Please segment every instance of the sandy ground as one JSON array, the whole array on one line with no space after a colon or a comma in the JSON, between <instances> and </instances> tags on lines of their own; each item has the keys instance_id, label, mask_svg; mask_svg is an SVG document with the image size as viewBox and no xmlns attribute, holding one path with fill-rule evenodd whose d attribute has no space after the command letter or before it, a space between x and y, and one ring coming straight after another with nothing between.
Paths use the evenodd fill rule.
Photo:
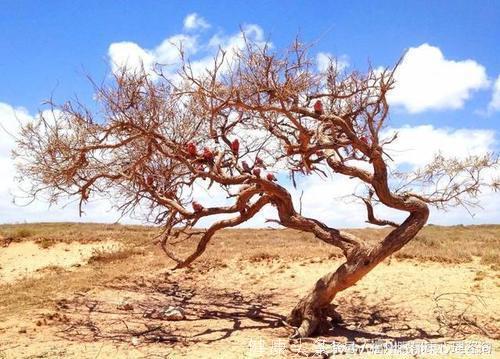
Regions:
<instances>
[{"instance_id":1,"label":"sandy ground","mask_svg":"<svg viewBox=\"0 0 500 359\"><path fill-rule=\"evenodd\" d=\"M414 349L417 343L434 343L444 350L457 352L447 355L398 355L393 357L454 357L459 358L500 357L499 331L500 313L500 280L498 272L492 271L476 262L453 265L394 260L380 265L357 285L343 292L335 299L344 322L333 328L331 335L302 342L288 342L293 329L281 325L281 320L319 277L335 268L340 262L318 259L291 262L280 259L252 262L234 259L226 265L177 271L164 270L144 276L125 277L85 292L57 298L55 304L14 317L8 317L0 323L0 358L172 358L321 357L332 350L332 343L354 343L360 348L375 349L374 342L387 344L396 341ZM59 265L75 269L75 263L84 264L94 247L90 245L59 245L44 251L42 257L36 255L31 243L22 243L1 252L2 275L13 280L26 272L32 273L45 266ZM179 321L156 320L153 314L169 306L179 306L186 312L186 319ZM361 357L383 358L389 354L365 354ZM472 351L490 353L485 356L475 355Z\"/></svg>"},{"instance_id":2,"label":"sandy ground","mask_svg":"<svg viewBox=\"0 0 500 359\"><path fill-rule=\"evenodd\" d=\"M118 250L120 246L119 242L108 241L97 244L65 243L58 243L50 247L45 249L30 240L26 242L12 243L7 247L0 248L0 283L10 283L28 277L35 277L43 275L43 271L55 267L68 269L75 268L87 263L88 259L97 251L111 251Z\"/></svg>"}]
</instances>

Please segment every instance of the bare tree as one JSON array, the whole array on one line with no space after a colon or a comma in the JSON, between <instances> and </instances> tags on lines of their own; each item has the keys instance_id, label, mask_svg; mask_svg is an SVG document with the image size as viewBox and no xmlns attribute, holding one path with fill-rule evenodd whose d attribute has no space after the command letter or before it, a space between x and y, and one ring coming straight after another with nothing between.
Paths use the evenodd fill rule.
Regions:
<instances>
[{"instance_id":1,"label":"bare tree","mask_svg":"<svg viewBox=\"0 0 500 359\"><path fill-rule=\"evenodd\" d=\"M53 107L54 117L40 116L39 120L23 126L16 150L20 176L30 181L29 195L48 194L52 202L67 196L77 196L81 208L93 194L109 195L123 214L141 213L162 228L161 245L166 254L177 263L176 268L186 267L202 254L217 231L247 222L267 205L276 207L278 218L269 220L288 228L311 233L318 239L342 250L346 260L338 268L323 276L290 313L288 323L298 328L296 335L302 337L320 333L336 315L331 304L337 293L353 285L383 260L400 249L414 237L427 222L430 204L442 208L459 205L474 206L481 187L488 185L481 173L499 163L495 154L448 160L439 155L427 167L411 173L396 173L389 168L390 158L383 148L397 139L396 135L384 138L384 124L390 115L387 94L394 86L394 69L369 69L365 73L341 71L333 57L327 70L319 73L308 56L308 49L297 41L281 53L274 52L265 45L246 41L245 48L229 53L221 50L209 67L200 71L184 59L182 67L174 78L162 74L160 68L153 77L145 71L123 71L116 73L111 84L95 86L99 110L94 112L76 101ZM373 243L303 215L296 208L290 192L283 184L283 173L289 173L292 184L300 186L297 176L322 176L329 179L333 173L350 177L362 183L366 189L362 197L367 210L367 223L395 227L382 241ZM199 183L224 189L231 205L208 207L193 198L193 187ZM374 212L374 203L408 214L402 224L378 218ZM173 248L184 243L186 238L195 239L197 244L193 252L183 258ZM198 228L199 220L215 218L208 228Z\"/></svg>"}]
</instances>

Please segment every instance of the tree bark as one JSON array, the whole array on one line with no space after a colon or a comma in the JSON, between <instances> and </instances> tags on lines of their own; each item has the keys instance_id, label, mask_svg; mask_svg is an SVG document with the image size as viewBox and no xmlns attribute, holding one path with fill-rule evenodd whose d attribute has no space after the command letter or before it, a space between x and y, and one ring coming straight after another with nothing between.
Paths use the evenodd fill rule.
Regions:
<instances>
[{"instance_id":1,"label":"tree bark","mask_svg":"<svg viewBox=\"0 0 500 359\"><path fill-rule=\"evenodd\" d=\"M429 212L427 207L423 202L418 204L418 210L412 211L406 221L394 230L377 245L359 247L352 251L347 257L346 261L333 272L327 274L318 280L315 285L306 296L301 299L287 318L287 322L298 329L294 337L307 337L324 333L332 328L332 323L341 319L331 302L339 292L351 287L386 258L400 249L413 238L426 223Z\"/></svg>"}]
</instances>

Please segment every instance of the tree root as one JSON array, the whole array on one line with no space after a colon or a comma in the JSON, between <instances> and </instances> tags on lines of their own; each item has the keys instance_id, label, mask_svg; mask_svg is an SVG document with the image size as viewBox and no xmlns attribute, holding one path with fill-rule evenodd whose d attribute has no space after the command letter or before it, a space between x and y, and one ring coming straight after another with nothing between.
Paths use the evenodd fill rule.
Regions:
<instances>
[{"instance_id":1,"label":"tree root","mask_svg":"<svg viewBox=\"0 0 500 359\"><path fill-rule=\"evenodd\" d=\"M334 326L334 325L342 322L342 317L336 310L336 306L332 304L320 308L316 308L312 305L301 302L295 307L287 318L287 323L296 328L297 328L295 332L291 337L291 339L304 338L319 335L323 335L329 333Z\"/></svg>"}]
</instances>

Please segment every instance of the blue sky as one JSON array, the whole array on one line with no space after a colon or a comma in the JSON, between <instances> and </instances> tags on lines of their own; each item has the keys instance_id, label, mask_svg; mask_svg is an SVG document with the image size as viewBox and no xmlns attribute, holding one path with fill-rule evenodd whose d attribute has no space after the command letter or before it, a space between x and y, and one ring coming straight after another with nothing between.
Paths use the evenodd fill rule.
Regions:
<instances>
[{"instance_id":1,"label":"blue sky","mask_svg":"<svg viewBox=\"0 0 500 359\"><path fill-rule=\"evenodd\" d=\"M391 118L393 128L429 126L434 130L443 129L445 138L455 138L457 144L461 143L460 130L487 131L494 137L485 149L498 150L500 123L500 102L497 107L491 105L496 81L500 74L500 1L357 1L352 4L342 1L100 1L71 1L53 0L48 2L36 1L0 1L0 101L5 108L22 109L28 116L34 116L39 109L42 101L52 95L60 101L77 96L85 101L90 101L92 90L86 74L100 82L111 71L108 53L111 44L124 42L135 43L141 48L152 51L166 39L176 34L187 33L197 37L199 43L206 43L215 35L228 37L238 32L240 25L256 24L276 48L284 47L298 34L304 42L315 43L314 51L342 56L349 65L349 69L365 69L368 63L378 66L394 64L407 48L421 49L418 53L427 56L440 51L444 59L443 66L453 68L453 62L462 63L462 68L449 71L451 79L470 83L465 85L457 84L457 91L447 91L448 83L434 86L446 90L441 102L432 104L412 104L419 108L413 112L407 100L408 96L419 97L418 93L404 94L394 107ZM210 28L187 31L183 28L186 16L194 13L210 24ZM467 59L471 61L470 68L466 68ZM457 96L448 101L446 96ZM4 125L8 120L0 118ZM466 137L474 132L465 132Z\"/></svg>"},{"instance_id":2,"label":"blue sky","mask_svg":"<svg viewBox=\"0 0 500 359\"><path fill-rule=\"evenodd\" d=\"M48 2L34 1L0 1L0 35L3 41L0 52L0 100L11 104L25 107L31 111L37 110L41 101L54 91L56 97L66 98L76 93L81 94L90 90L84 74L89 73L98 79L102 78L108 67L106 57L109 44L120 41L133 41L147 48L154 47L169 35L176 33L182 28L183 19L188 13L197 12L220 31L233 32L243 23L259 24L277 47L284 46L298 33L305 41L317 41L316 50L348 55L353 67L364 68L369 60L374 64L393 64L406 48L426 43L439 47L448 59L473 59L485 66L492 77L500 73L500 62L498 58L500 47L500 3L496 1L358 1L348 5L342 1L122 1L52 1ZM477 95L470 104L471 108L487 104L488 96ZM463 121L454 114L455 121Z\"/></svg>"}]
</instances>

